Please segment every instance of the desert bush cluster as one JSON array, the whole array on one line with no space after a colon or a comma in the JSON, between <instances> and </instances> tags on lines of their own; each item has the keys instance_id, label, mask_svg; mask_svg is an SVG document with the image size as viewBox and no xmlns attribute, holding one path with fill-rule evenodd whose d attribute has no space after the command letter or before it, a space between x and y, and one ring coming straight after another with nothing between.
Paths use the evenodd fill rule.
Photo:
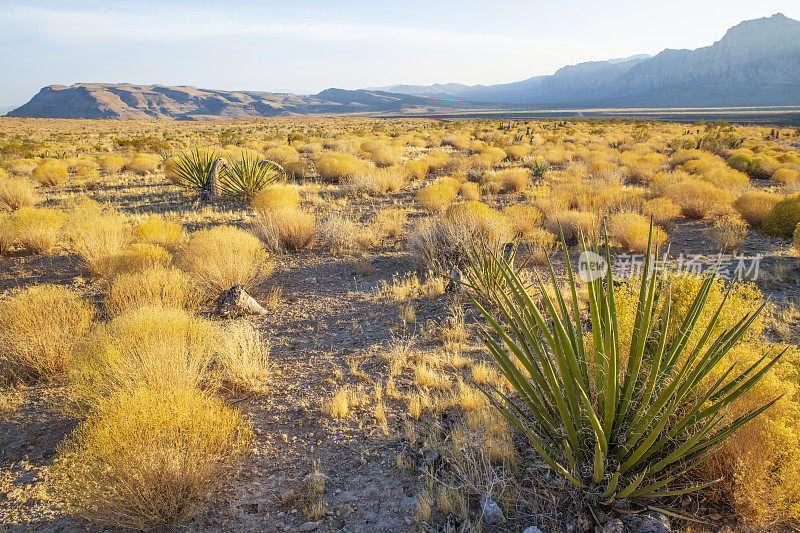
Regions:
<instances>
[{"instance_id":1,"label":"desert bush cluster","mask_svg":"<svg viewBox=\"0 0 800 533\"><path fill-rule=\"evenodd\" d=\"M0 145L30 139L26 153L4 151L0 164L0 261L7 265L57 260L69 265L72 285L62 279L7 289L0 297L0 383L5 389L50 384L69 390L65 412L79 419L79 426L58 448L51 473L51 494L71 512L105 525L149 529L186 524L245 461L254 438L247 417L227 400L239 394L270 394L269 343L255 321L213 319L214 299L237 284L264 301L268 279L292 277L294 266L320 258L348 265L355 289L396 310L397 324L386 326L386 338L397 337L379 358L386 376L369 377L352 354L346 364L355 380L336 387L319 403L319 413L343 424L357 414L374 421L381 434L436 453L445 470L423 472L428 485L417 496L417 520L428 525L453 515L471 521L487 492L510 516L525 506L524 476L532 456L584 502L675 496L689 488L752 528L790 526L800 521L800 399L797 388L798 347L772 333L759 287L677 277L576 280L567 268L585 246L628 257L668 246L709 255L768 246L783 265L785 280L797 275L800 240L800 159L794 130L714 123L679 124L624 120L391 120L330 118L219 123L85 125L58 136L25 121L0 122ZM374 282L379 254L407 262L411 270ZM325 516L320 499L301 502L306 516ZM217 170L219 198L199 194ZM392 410L405 412L403 428L392 427ZM404 451L397 458L399 468L416 468ZM453 294L453 287L464 274L469 286Z\"/></svg>"}]
</instances>

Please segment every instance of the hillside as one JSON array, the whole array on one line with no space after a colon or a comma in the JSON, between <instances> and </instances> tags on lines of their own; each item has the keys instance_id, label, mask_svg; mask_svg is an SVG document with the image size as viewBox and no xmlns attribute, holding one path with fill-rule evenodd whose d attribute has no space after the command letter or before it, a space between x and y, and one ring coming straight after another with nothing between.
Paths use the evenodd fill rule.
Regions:
<instances>
[{"instance_id":1,"label":"hillside","mask_svg":"<svg viewBox=\"0 0 800 533\"><path fill-rule=\"evenodd\" d=\"M321 114L419 113L473 107L460 101L377 91L329 89L312 96L281 93L212 90L186 86L172 87L157 85L79 83L70 86L56 85L45 87L26 104L8 113L12 117L126 119L171 119L180 120L225 119Z\"/></svg>"},{"instance_id":2,"label":"hillside","mask_svg":"<svg viewBox=\"0 0 800 533\"><path fill-rule=\"evenodd\" d=\"M729 29L723 37L712 45L694 50L666 49L655 56L637 55L625 59L583 63L567 66L548 76L537 76L515 83L484 86L468 86L456 84L437 84L429 86L394 85L386 90L414 94L425 94L501 104L549 107L568 106L574 107L587 106L634 107L800 105L800 23L781 14L743 22Z\"/></svg>"}]
</instances>

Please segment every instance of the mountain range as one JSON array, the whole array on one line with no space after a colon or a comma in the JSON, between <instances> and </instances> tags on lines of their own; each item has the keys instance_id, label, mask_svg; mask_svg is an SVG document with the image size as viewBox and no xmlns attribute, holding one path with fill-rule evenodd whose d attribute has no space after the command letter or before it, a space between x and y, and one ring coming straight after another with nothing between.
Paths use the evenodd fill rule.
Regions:
<instances>
[{"instance_id":1,"label":"mountain range","mask_svg":"<svg viewBox=\"0 0 800 533\"><path fill-rule=\"evenodd\" d=\"M642 107L800 106L800 22L779 14L768 17L745 21L729 29L720 40L711 45L693 50L666 49L654 56L636 55L627 58L588 62L563 67L551 75L535 76L515 83L471 86L453 83L427 85L397 85L354 90L328 89L314 95L249 91L223 91L184 86L84 83L45 86L26 104L7 113L14 117L164 119L194 120L323 114L328 115L421 115L464 110L504 110L606 107L621 108Z\"/></svg>"}]
</instances>

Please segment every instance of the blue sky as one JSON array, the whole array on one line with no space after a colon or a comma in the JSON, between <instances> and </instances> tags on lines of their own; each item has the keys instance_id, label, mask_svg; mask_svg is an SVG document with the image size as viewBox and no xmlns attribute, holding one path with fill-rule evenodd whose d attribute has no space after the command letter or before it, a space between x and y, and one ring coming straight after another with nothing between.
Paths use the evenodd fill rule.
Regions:
<instances>
[{"instance_id":1,"label":"blue sky","mask_svg":"<svg viewBox=\"0 0 800 533\"><path fill-rule=\"evenodd\" d=\"M800 2L793 0L755 2L734 0L650 2L613 0L575 1L417 1L251 1L207 2L203 1L65 0L47 2L0 0L0 109L23 104L44 85L90 81L200 86L208 88L313 93L328 87L356 88L404 83L503 83L554 72L563 65L642 53L654 54L665 48L694 48L712 44L731 26L743 20L781 13L800 20Z\"/></svg>"}]
</instances>

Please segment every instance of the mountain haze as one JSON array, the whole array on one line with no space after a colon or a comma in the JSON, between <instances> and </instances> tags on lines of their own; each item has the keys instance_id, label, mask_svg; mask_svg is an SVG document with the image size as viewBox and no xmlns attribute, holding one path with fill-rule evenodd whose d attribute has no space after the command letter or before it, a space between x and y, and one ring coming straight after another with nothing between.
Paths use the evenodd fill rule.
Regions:
<instances>
[{"instance_id":1,"label":"mountain haze","mask_svg":"<svg viewBox=\"0 0 800 533\"><path fill-rule=\"evenodd\" d=\"M469 86L454 84L439 84L428 86L395 85L382 90L411 94L424 94L514 105L551 107L562 106L601 106L634 107L794 105L800 104L800 23L781 14L745 21L729 29L723 37L712 45L694 50L667 49L654 56L638 55L623 59L580 63L562 68L552 75L534 77L518 82L499 85Z\"/></svg>"}]
</instances>

